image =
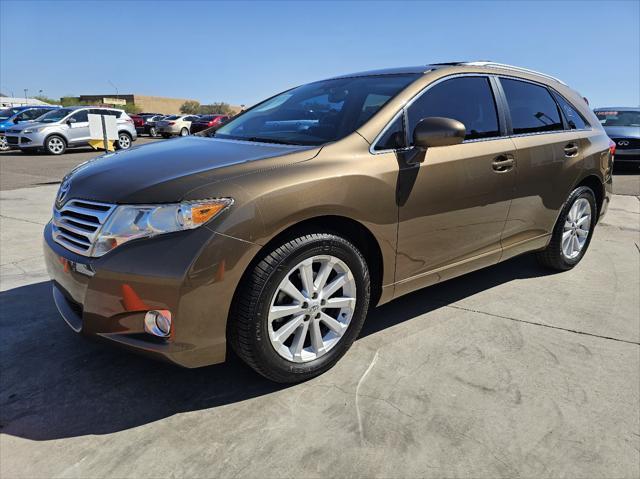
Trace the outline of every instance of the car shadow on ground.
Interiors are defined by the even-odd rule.
[[[190,370],[155,361],[102,344],[84,340],[73,333],[60,318],[52,301],[49,282],[41,282],[0,293],[0,333],[2,337],[0,356],[3,371],[0,380],[0,432],[33,440],[49,440],[93,434],[107,434],[139,426],[171,416],[177,413],[213,408],[269,394],[290,386],[275,384],[257,375],[231,353],[225,364]],[[371,335],[467,297],[513,280],[547,275],[546,271],[537,265],[532,255],[525,255],[477,272],[408,295],[371,311],[360,337]]]

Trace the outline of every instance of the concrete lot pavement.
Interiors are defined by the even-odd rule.
[[[78,164],[104,153],[103,151],[97,151],[88,146],[80,148],[69,149],[65,154],[58,156],[47,155],[43,153],[33,154],[25,154],[16,149],[5,152],[0,152],[0,190],[4,190],[58,183],[65,174]],[[134,147],[143,145],[157,141],[164,141],[160,138],[140,137],[133,143]]]
[[[42,263],[40,237],[57,185],[1,191],[0,347],[2,370],[0,393],[0,477],[155,477],[178,476],[217,477],[471,477],[475,478],[640,477],[640,200],[634,196],[614,196],[608,216],[598,227],[586,258],[573,271],[549,275],[528,255],[409,295],[371,312],[360,339],[332,371],[301,385],[282,387],[263,380],[232,356],[226,364],[188,371],[85,340],[73,333],[56,313]]]

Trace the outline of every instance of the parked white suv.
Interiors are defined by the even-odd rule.
[[[38,118],[36,122],[16,126],[7,130],[5,134],[8,145],[25,152],[43,149],[50,154],[59,155],[65,152],[69,148],[87,145],[90,139],[88,114],[112,115],[117,118],[118,136],[116,143],[116,149],[128,149],[137,138],[136,130],[132,119],[122,110],[105,107],[81,107],[68,107],[54,110]]]
[[[156,123],[156,132],[165,138],[168,138],[175,135],[184,136],[188,136],[190,133],[191,122],[198,120],[198,115],[174,115],[161,120]]]

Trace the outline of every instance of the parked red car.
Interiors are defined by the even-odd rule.
[[[137,133],[139,134],[143,132],[145,120],[142,116],[134,114],[129,114],[130,118],[133,120]]]
[[[214,126],[219,126],[225,123],[230,117],[226,115],[219,115],[215,114],[213,115],[204,115],[200,116],[198,120],[191,123],[191,134],[193,134]]]

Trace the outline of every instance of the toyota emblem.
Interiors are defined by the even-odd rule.
[[[72,179],[68,178],[64,180],[63,181],[58,191],[58,192],[56,199],[56,203],[61,206],[66,197],[71,185],[71,180]]]
[[[618,146],[627,146],[629,145],[629,141],[627,140],[621,140],[619,141],[618,142]]]

